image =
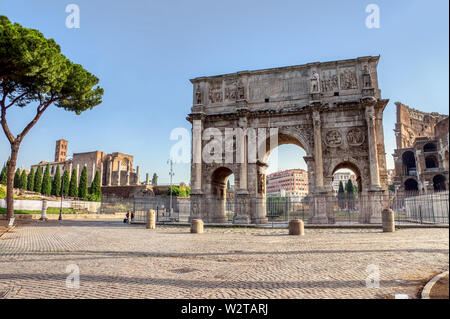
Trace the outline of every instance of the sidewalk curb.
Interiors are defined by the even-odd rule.
[[[430,280],[425,286],[422,291],[421,295],[421,299],[430,299],[430,293],[434,285],[442,278],[449,274],[449,271],[445,271],[437,275]]]

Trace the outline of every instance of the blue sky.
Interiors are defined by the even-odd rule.
[[[55,141],[60,138],[69,139],[69,153],[102,150],[109,153],[117,151],[135,155],[135,165],[141,165],[141,174],[158,172],[160,184],[169,181],[167,160],[174,141],[169,140],[171,129],[178,127],[191,128],[185,118],[190,110],[192,99],[192,86],[189,79],[205,75],[213,75],[240,71],[342,59],[371,55],[381,55],[378,72],[382,96],[391,100],[384,113],[384,127],[388,167],[393,168],[392,155],[395,144],[393,131],[395,120],[395,102],[399,101],[427,112],[433,111],[448,114],[449,21],[447,0],[345,1],[285,1],[281,0],[171,1],[43,0],[39,1],[11,0],[0,0],[0,13],[25,26],[38,29],[47,37],[55,38],[65,55],[99,77],[105,92],[102,105],[79,116],[53,107],[48,110],[22,143],[17,165],[27,167],[42,160],[53,160]],[[280,169],[303,167],[302,152],[294,146],[282,146],[280,150]],[[17,133],[31,118],[33,109],[12,111],[8,116],[11,128]],[[365,27],[366,7],[371,2],[380,6],[380,29],[369,29]],[[76,3],[80,9],[80,29],[68,29],[65,25],[67,4]],[[174,182],[189,182],[189,164],[177,164],[175,168]],[[9,144],[2,132],[0,136],[0,161],[5,161],[9,153]]]

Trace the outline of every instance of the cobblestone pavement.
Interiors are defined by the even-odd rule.
[[[288,236],[285,229],[206,228],[205,234],[190,234],[187,227],[159,227],[155,230],[147,230],[141,225],[127,225],[117,221],[50,221],[46,223],[35,221],[17,228],[0,238],[0,298],[382,298],[400,293],[415,297],[419,286],[434,273],[448,268],[449,258],[449,229],[405,229],[392,233],[383,233],[375,229],[306,229],[306,237]],[[66,287],[67,265],[76,264],[80,272],[80,285],[78,289]],[[366,288],[367,268],[370,264],[379,267],[380,288]]]

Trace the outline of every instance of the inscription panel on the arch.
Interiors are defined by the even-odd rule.
[[[306,95],[309,93],[309,89],[308,82],[309,84],[308,72],[304,71],[292,71],[273,74],[258,74],[250,77],[248,81],[249,87],[249,101],[256,101],[263,100],[267,98],[277,99],[298,96]]]

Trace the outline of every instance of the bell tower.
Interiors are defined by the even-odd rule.
[[[55,156],[55,162],[61,162],[66,161],[67,155],[67,151],[68,141],[63,139],[61,139],[56,141]]]

